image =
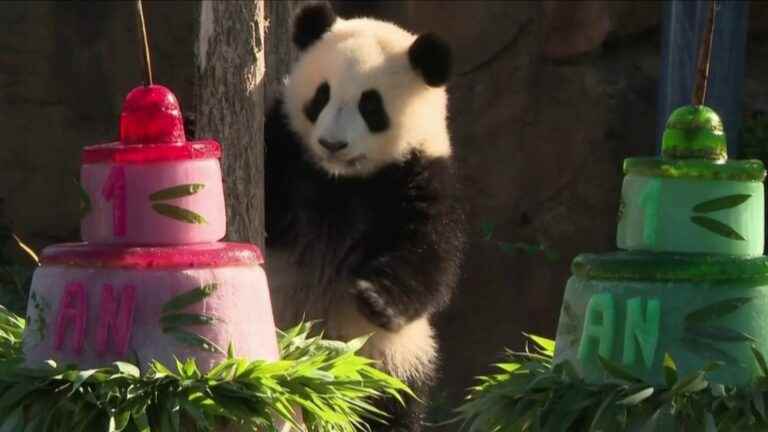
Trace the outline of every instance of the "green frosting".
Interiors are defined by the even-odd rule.
[[[651,253],[645,252],[615,252],[603,254],[583,254],[576,257],[571,266],[574,275],[587,280],[687,282],[728,283],[741,280],[763,280],[768,282],[768,257],[763,256],[738,258],[724,255]]]
[[[768,307],[768,281],[744,278],[712,281],[620,280],[608,280],[573,276],[566,287],[563,310],[569,310],[572,315],[586,317],[582,328],[573,328],[573,320],[562,316],[558,327],[556,343],[556,362],[568,359],[577,367],[577,371],[589,382],[603,382],[609,378],[600,364],[598,355],[623,365],[636,376],[659,385],[664,384],[663,362],[665,353],[675,359],[680,377],[701,368],[713,361],[723,361],[725,365],[711,376],[713,382],[738,386],[750,384],[760,373],[750,348],[753,343],[764,352],[768,347],[768,318],[764,312]],[[574,332],[582,335],[574,338]]]
[[[585,322],[583,327],[581,341],[578,354],[579,358],[583,361],[590,361],[596,353],[604,357],[610,357],[613,352],[613,347],[615,323],[614,319],[615,315],[613,297],[607,294],[597,294],[591,298],[585,312]]]
[[[660,327],[661,307],[659,300],[655,298],[648,299],[644,315],[643,311],[643,300],[640,296],[628,300],[626,304],[627,310],[627,315],[625,323],[623,353],[622,362],[627,365],[635,365],[638,361],[638,351],[642,357],[642,364],[648,369],[652,368],[659,337],[658,331]]]
[[[725,365],[709,377],[713,382],[737,386],[749,385],[761,373],[752,353],[752,345],[764,353],[768,347],[768,257],[764,257],[764,187],[765,169],[761,161],[728,161],[722,121],[714,111],[704,106],[687,106],[673,111],[663,136],[662,158],[630,158],[624,162],[625,177],[620,200],[616,244],[629,252],[579,255],[572,263],[573,277],[568,281],[557,332],[555,362],[569,361],[586,381],[599,383],[609,379],[600,357],[621,364],[635,376],[655,385],[664,385],[664,360],[666,353],[676,360],[679,376],[698,370],[715,360]]]
[[[684,106],[677,109],[671,114],[667,122],[662,141],[662,154],[665,159],[689,159],[696,158],[722,161],[727,159],[727,147],[723,124],[717,113],[710,108],[703,106]]]
[[[709,160],[697,159],[666,160],[657,158],[643,157],[629,158],[624,160],[623,168],[625,175],[632,175],[653,177],[676,178],[707,180],[720,180],[741,181],[762,182],[766,176],[766,171],[763,163],[758,160],[744,160],[716,163]]]
[[[751,256],[761,255],[764,248],[764,189],[762,183],[748,182],[665,178],[630,175],[624,179],[622,191],[623,214],[617,225],[617,246],[621,249],[640,251],[693,253],[706,253]]]

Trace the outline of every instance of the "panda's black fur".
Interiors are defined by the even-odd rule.
[[[366,176],[350,177],[331,175],[313,161],[299,135],[291,129],[282,100],[277,99],[268,113],[265,125],[266,155],[266,206],[267,270],[273,292],[277,325],[283,327],[294,325],[301,319],[328,319],[323,302],[333,303],[340,295],[351,298],[359,313],[383,331],[396,333],[417,318],[429,318],[447,305],[458,280],[464,240],[464,221],[455,166],[450,156],[435,157],[413,150],[405,160],[391,163]],[[305,48],[327,31],[334,19],[326,5],[304,8],[297,19],[294,40],[299,48]],[[381,406],[392,416],[388,427],[373,426],[375,430],[416,432],[420,430],[425,406],[411,399],[404,408],[391,400]],[[414,374],[403,378],[424,402],[436,376],[437,356]],[[430,54],[415,53],[410,60],[432,84],[447,79],[446,65],[430,63]],[[279,273],[301,272],[303,285],[294,292],[280,292],[279,278],[296,276]],[[273,260],[290,263],[288,267],[269,266]],[[344,338],[344,332],[327,331],[327,336]]]

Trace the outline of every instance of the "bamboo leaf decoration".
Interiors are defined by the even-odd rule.
[[[693,211],[697,213],[708,213],[722,210],[736,207],[747,201],[752,196],[749,194],[734,194],[702,202],[693,207]]]
[[[215,283],[210,283],[178,295],[174,297],[164,304],[162,308],[162,313],[177,312],[208,297],[214,293],[219,286]]]
[[[155,203],[151,205],[153,210],[161,215],[183,222],[193,224],[203,224],[207,223],[204,217],[190,210],[169,204],[161,203]]]
[[[92,207],[91,201],[88,192],[84,188],[80,182],[75,179],[73,180],[78,187],[80,198],[80,215],[82,219],[91,211]]]
[[[149,197],[151,201],[164,201],[193,195],[205,188],[205,184],[197,183],[193,183],[189,184],[184,184],[175,186],[157,191],[151,194]]]
[[[736,311],[746,304],[752,301],[753,297],[734,297],[713,303],[691,312],[685,316],[686,325],[698,323],[706,323],[710,321],[724,317]]]
[[[694,326],[686,327],[686,333],[696,337],[719,342],[756,342],[753,337],[740,331],[720,326],[710,326],[696,325]]]
[[[731,227],[717,220],[704,216],[691,216],[691,222],[711,232],[726,238],[733,240],[745,241],[746,239]]]
[[[207,338],[198,334],[177,328],[171,328],[164,332],[183,344],[196,347],[210,352],[219,353],[226,353],[223,349]]]
[[[163,315],[160,320],[161,326],[165,329],[186,326],[191,326],[208,325],[213,324],[216,320],[216,318],[212,316],[203,314],[181,313],[172,313]]]

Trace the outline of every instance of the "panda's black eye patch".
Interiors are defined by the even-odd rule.
[[[360,113],[371,132],[382,132],[388,129],[390,123],[387,113],[384,108],[381,94],[376,90],[372,89],[364,92],[361,95],[358,107]]]
[[[304,109],[304,113],[308,120],[313,123],[315,122],[329,101],[330,97],[330,87],[327,82],[323,82],[317,89],[312,99],[305,104]]]

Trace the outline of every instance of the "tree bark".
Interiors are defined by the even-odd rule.
[[[280,95],[284,80],[296,58],[297,52],[292,41],[292,19],[301,2],[297,0],[265,0],[267,23],[265,34],[266,53],[265,98],[265,102],[267,107]]]
[[[252,243],[264,248],[264,141],[263,137],[265,57],[264,53],[265,5],[264,0],[224,1],[202,0],[200,7],[200,22],[197,52],[198,77],[196,84],[196,97],[195,136],[215,138],[222,144],[222,165],[225,196],[227,204],[227,239]]]

